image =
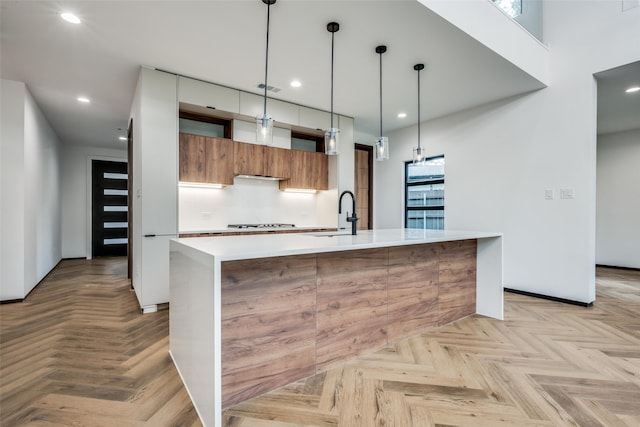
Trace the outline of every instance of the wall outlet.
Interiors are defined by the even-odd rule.
[[[545,194],[544,192],[545,198],[545,200],[553,200],[554,198],[554,190],[552,189],[545,189]]]
[[[574,199],[574,189],[572,188],[563,188],[561,189],[560,190],[560,198],[563,199]]]

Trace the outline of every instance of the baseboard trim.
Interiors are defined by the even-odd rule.
[[[5,304],[20,303],[25,301],[38,287],[42,282],[46,280],[51,273],[55,270],[64,259],[60,259],[52,269],[27,293],[24,298],[18,299],[6,300],[0,301],[0,304]]]
[[[617,266],[610,265],[596,264],[596,267],[608,268],[613,269],[623,270],[630,271],[636,271],[640,272],[640,268],[627,267]]]
[[[585,307],[590,307],[593,305],[593,301],[588,303],[567,299],[550,296],[542,294],[534,293],[515,289],[509,288],[504,288],[504,291],[508,292],[527,296],[559,302],[574,305]]]
[[[4,300],[0,301],[0,305],[9,304],[20,303],[24,301],[24,298],[20,299],[18,299]]]

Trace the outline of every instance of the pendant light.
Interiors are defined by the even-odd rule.
[[[420,71],[424,69],[424,64],[416,64],[413,69],[417,71],[418,79],[417,77],[418,85],[418,138],[417,147],[413,151],[413,162],[414,164],[418,163],[422,163],[424,159],[424,152],[420,144],[420,123],[421,119],[420,108]]]
[[[339,129],[334,127],[334,122],[333,103],[334,97],[333,93],[334,79],[334,40],[335,32],[339,31],[339,24],[336,22],[331,22],[327,25],[327,29],[331,34],[331,120],[330,129],[325,132],[325,154],[330,155],[338,155]]]
[[[376,139],[375,146],[375,155],[376,161],[383,161],[389,159],[389,152],[388,137],[383,137],[382,122],[382,54],[387,51],[387,46],[383,45],[380,45],[375,48],[375,52],[379,54],[380,61],[380,68],[379,66],[380,74],[379,94],[380,106],[380,137]]]
[[[265,66],[264,93],[264,103],[263,116],[256,116],[256,123],[257,127],[256,132],[256,140],[258,144],[271,145],[273,142],[273,120],[267,113],[268,67],[269,37],[270,11],[271,5],[275,4],[277,0],[262,0],[263,3],[267,5],[267,20],[266,43]]]

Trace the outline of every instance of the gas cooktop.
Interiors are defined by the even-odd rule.
[[[268,223],[264,224],[229,224],[227,228],[236,228],[240,229],[255,228],[292,228],[296,226],[294,224],[274,223]]]

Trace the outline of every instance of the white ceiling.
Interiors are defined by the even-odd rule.
[[[1,78],[25,82],[40,107],[63,142],[67,144],[123,147],[117,138],[127,126],[130,107],[140,66],[145,65],[260,94],[256,86],[264,79],[264,56],[267,7],[260,0],[160,1],[3,1],[1,5]],[[414,0],[365,1],[279,0],[271,9],[269,84],[281,88],[274,98],[326,110],[330,107],[330,35],[325,25],[332,20],[340,23],[340,30],[335,36],[335,112],[355,117],[357,135],[377,135],[379,118],[379,58],[373,49],[380,44],[386,44],[389,50],[383,56],[384,132],[417,123],[417,82],[413,64],[423,62],[428,67],[421,73],[422,95],[422,121],[544,87],[541,83],[457,29]],[[71,11],[82,19],[82,25],[72,25],[58,18],[61,11]],[[75,99],[81,95],[91,98],[91,105],[80,104]],[[292,89],[288,83],[295,78],[302,82],[302,88]],[[396,114],[402,110],[408,114],[407,119],[397,119]]]

